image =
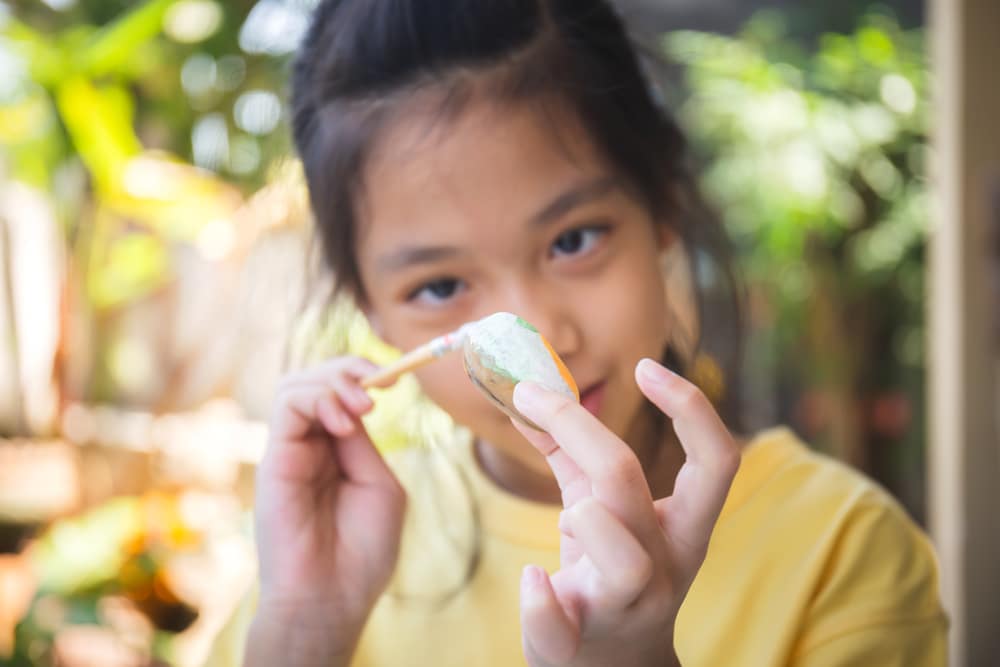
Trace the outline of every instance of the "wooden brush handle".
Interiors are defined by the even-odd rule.
[[[360,383],[362,388],[367,389],[379,386],[388,386],[397,378],[404,373],[414,370],[431,362],[447,353],[457,349],[462,346],[467,330],[465,326],[455,331],[432,340],[406,354],[391,364],[362,379]]]
[[[368,389],[382,385],[388,385],[402,374],[414,370],[431,362],[439,356],[429,345],[424,345],[408,353],[388,366],[382,368],[361,380],[360,384],[362,388]]]

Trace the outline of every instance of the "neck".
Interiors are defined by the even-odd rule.
[[[531,501],[549,504],[559,504],[561,500],[561,492],[555,479],[542,456],[532,448],[530,452],[538,461],[538,465],[524,461],[483,440],[477,439],[474,444],[476,460],[479,466],[492,481],[505,490],[514,495]]]

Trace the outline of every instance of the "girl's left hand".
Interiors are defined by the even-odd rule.
[[[544,433],[514,423],[525,437],[546,456],[561,489],[564,508],[560,519],[561,541],[561,569],[550,576],[538,566],[527,566],[522,574],[521,595],[522,642],[527,659],[533,667],[556,665],[589,666],[678,665],[672,637],[678,610],[706,554],[708,542],[740,462],[740,449],[708,400],[697,387],[647,358],[636,366],[636,380],[643,393],[671,419],[686,456],[670,497],[653,500],[641,465],[633,451],[581,405],[531,383],[519,383],[513,396],[517,409],[548,432]]]

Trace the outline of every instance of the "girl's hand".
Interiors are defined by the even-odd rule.
[[[373,445],[359,419],[374,406],[358,381],[378,368],[368,360],[346,356],[286,377],[278,390],[271,419],[268,448],[257,472],[256,501],[256,539],[260,565],[260,598],[247,649],[247,664],[347,665],[370,610],[388,582],[397,560],[405,499],[404,491]]]
[[[707,399],[695,386],[647,358],[636,367],[636,380],[643,393],[670,418],[687,457],[670,497],[653,500],[639,462],[632,450],[579,404],[532,384],[520,383],[514,393],[515,406],[548,433],[540,432],[515,424],[526,438],[546,456],[562,491],[564,510],[561,517],[561,570],[550,576],[534,565],[524,569],[521,586],[522,641],[527,659],[533,667],[552,665],[635,666],[677,664],[672,633],[679,608],[705,557],[710,536],[740,462],[740,453],[736,443]]]

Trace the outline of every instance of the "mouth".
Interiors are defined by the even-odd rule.
[[[606,381],[600,381],[586,387],[580,394],[580,404],[592,414],[599,417],[600,410],[603,404],[606,384]]]

